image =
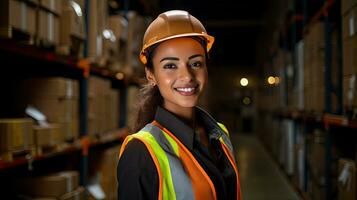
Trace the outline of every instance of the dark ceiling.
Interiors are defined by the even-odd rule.
[[[189,11],[194,16],[198,18],[205,26],[209,34],[215,37],[215,43],[211,53],[212,63],[218,65],[255,67],[257,64],[257,47],[258,38],[262,33],[264,24],[263,19],[267,2],[266,0],[243,1],[231,0],[208,0],[204,1],[182,0],[116,0],[122,9],[135,10],[144,15],[150,15],[155,17],[162,12],[173,9],[180,9]]]

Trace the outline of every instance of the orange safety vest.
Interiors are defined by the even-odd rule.
[[[128,136],[123,143],[119,155],[120,158],[127,144],[134,138],[139,140],[144,143],[150,154],[156,166],[159,178],[159,190],[158,199],[163,200],[186,199],[213,200],[217,199],[215,188],[213,183],[210,178],[189,150],[168,130],[155,121],[145,126],[142,130],[135,134]],[[224,132],[219,139],[223,149],[235,172],[237,185],[237,200],[241,200],[241,194],[238,170],[237,169],[233,153],[233,147],[229,139],[228,131],[223,124],[218,123],[220,130]]]

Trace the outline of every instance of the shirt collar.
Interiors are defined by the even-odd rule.
[[[195,133],[194,129],[189,126],[176,116],[172,113],[164,108],[159,106],[156,112],[155,119],[158,123],[164,127],[177,137],[185,146],[191,150],[193,149],[193,145],[195,137]],[[196,106],[196,115],[197,119],[201,121],[204,125],[207,131],[208,131],[209,139],[217,139],[221,136],[222,132],[216,122],[207,112],[200,108]]]

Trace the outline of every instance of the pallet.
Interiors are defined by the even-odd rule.
[[[0,152],[0,159],[6,162],[12,162],[16,159],[19,158],[23,158],[29,155],[33,157],[35,154],[35,149],[34,147],[30,147],[30,148],[22,150],[17,150],[4,152]]]

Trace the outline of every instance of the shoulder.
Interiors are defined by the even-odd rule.
[[[120,157],[118,167],[129,167],[132,169],[143,170],[141,169],[145,168],[152,170],[155,169],[155,165],[147,148],[143,142],[137,139],[131,139],[127,144],[123,150],[122,154]]]

